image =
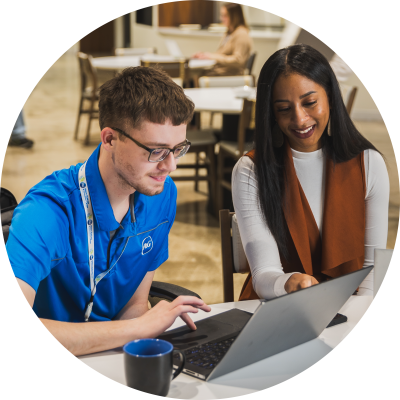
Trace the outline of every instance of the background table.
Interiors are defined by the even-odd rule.
[[[94,66],[98,69],[107,70],[121,70],[130,67],[135,67],[140,66],[141,60],[146,60],[152,62],[169,62],[178,61],[181,59],[171,56],[162,55],[154,54],[147,54],[142,56],[117,56],[101,57],[93,58],[92,62]],[[190,59],[188,63],[188,69],[203,69],[211,67],[215,64],[215,60],[206,60]]]
[[[189,89],[184,89],[185,94],[195,103],[195,111],[203,111],[220,112],[226,114],[240,114],[243,107],[243,99],[237,97],[237,88],[193,88]]]
[[[182,373],[172,382],[168,397],[184,399],[219,399],[244,395],[276,385],[294,376],[308,368],[325,356],[346,337],[349,332],[353,329],[372,302],[372,296],[352,296],[339,311],[348,317],[348,322],[324,330],[320,336],[313,340],[218,378],[210,382],[205,382]],[[102,374],[122,384],[126,384],[124,375],[123,354],[121,348],[110,351],[79,357],[83,362]],[[192,315],[193,320],[199,320],[235,308],[243,309],[247,311],[254,312],[259,303],[258,299],[252,301],[227,303],[212,305],[212,311],[208,313],[201,311],[197,314]],[[182,326],[183,322],[178,318],[170,329]]]

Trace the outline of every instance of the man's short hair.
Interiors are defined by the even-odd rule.
[[[189,123],[193,116],[194,104],[184,93],[183,89],[178,85],[161,69],[149,67],[134,67],[125,69],[114,78],[106,82],[100,87],[99,116],[100,128],[111,127],[117,127],[121,129],[140,128],[141,123],[146,120],[153,123],[162,124],[169,120],[175,126]]]

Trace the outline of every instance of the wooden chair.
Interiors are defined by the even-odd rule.
[[[176,83],[182,87],[185,80],[185,68],[187,63],[187,59],[181,59],[174,61],[152,61],[144,59],[145,60],[141,60],[141,65],[145,67],[157,67],[163,69]]]
[[[250,268],[245,254],[241,240],[235,213],[225,209],[219,211],[220,228],[221,238],[222,269],[223,277],[223,286],[224,302],[234,302],[234,285],[233,274],[236,273],[242,273],[241,274],[250,272]]]
[[[254,63],[256,56],[257,53],[255,52],[253,52],[249,57],[246,63],[245,70],[245,75],[251,75]]]
[[[116,48],[114,52],[115,56],[139,56],[147,54],[156,54],[157,52],[155,47],[150,47],[148,48]]]
[[[246,133],[250,129],[254,129],[255,105],[255,100],[244,99],[243,104],[243,109],[240,116],[238,131],[238,138],[236,142],[223,140],[219,142],[219,146],[217,174],[217,209],[221,210],[224,208],[223,201],[224,189],[231,191],[231,185],[230,176],[234,166],[226,166],[226,162],[228,159],[236,161],[252,148],[252,142],[246,142]],[[225,177],[228,173],[229,179]]]
[[[343,101],[346,107],[348,114],[350,115],[354,103],[358,88],[356,86],[352,86],[340,83],[340,88],[342,93]]]
[[[196,152],[196,159],[195,163],[187,163],[181,162],[177,165],[179,169],[194,169],[196,174],[189,176],[174,176],[172,180],[179,181],[195,181],[195,190],[198,191],[198,182],[204,180],[209,181],[209,189],[210,203],[215,204],[216,180],[216,174],[214,150],[216,139],[212,130],[188,130],[187,135],[187,139],[191,142],[191,146],[189,152]],[[187,61],[184,59],[168,62],[149,61],[145,59],[141,61],[141,65],[147,67],[159,67],[166,71],[176,83],[182,86],[185,78],[185,68]],[[202,167],[207,170],[207,176],[200,176],[199,171]],[[200,153],[204,152],[207,157],[200,159]]]
[[[99,100],[98,81],[96,69],[92,64],[92,56],[78,51],[77,55],[79,63],[81,86],[81,94],[77,119],[74,136],[74,139],[77,140],[80,120],[82,114],[88,114],[88,122],[84,144],[87,145],[89,144],[91,120],[98,118],[98,109],[96,104]]]
[[[216,176],[215,153],[215,145],[217,141],[216,137],[211,129],[205,130],[187,130],[187,139],[192,143],[188,153],[195,153],[195,163],[188,163],[180,162],[176,165],[178,169],[194,169],[195,171],[194,175],[186,176],[171,176],[174,181],[195,181],[195,191],[198,191],[198,185],[199,181],[208,181],[209,197],[209,201],[210,207],[215,207],[216,201]],[[206,175],[200,175],[199,173],[201,169],[206,169],[207,173]],[[199,153],[205,153],[205,157],[201,158]],[[216,210],[209,210],[214,214],[216,214]]]

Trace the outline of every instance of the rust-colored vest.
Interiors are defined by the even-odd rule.
[[[366,190],[363,152],[348,162],[334,164],[331,159],[327,157],[322,234],[321,235],[303,190],[297,177],[289,144],[285,141],[286,153],[285,166],[287,182],[283,211],[290,235],[288,242],[289,262],[280,254],[284,273],[299,272],[314,276],[319,281],[325,280],[329,277],[337,277],[361,269],[364,261],[365,209],[365,198]],[[259,298],[253,288],[251,273],[249,273],[241,292],[239,300],[250,300]],[[255,151],[246,154],[254,161]]]

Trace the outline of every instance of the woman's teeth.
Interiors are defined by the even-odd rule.
[[[313,127],[314,126],[310,126],[310,127],[302,131],[300,130],[295,130],[296,132],[300,134],[304,134],[310,131]]]

